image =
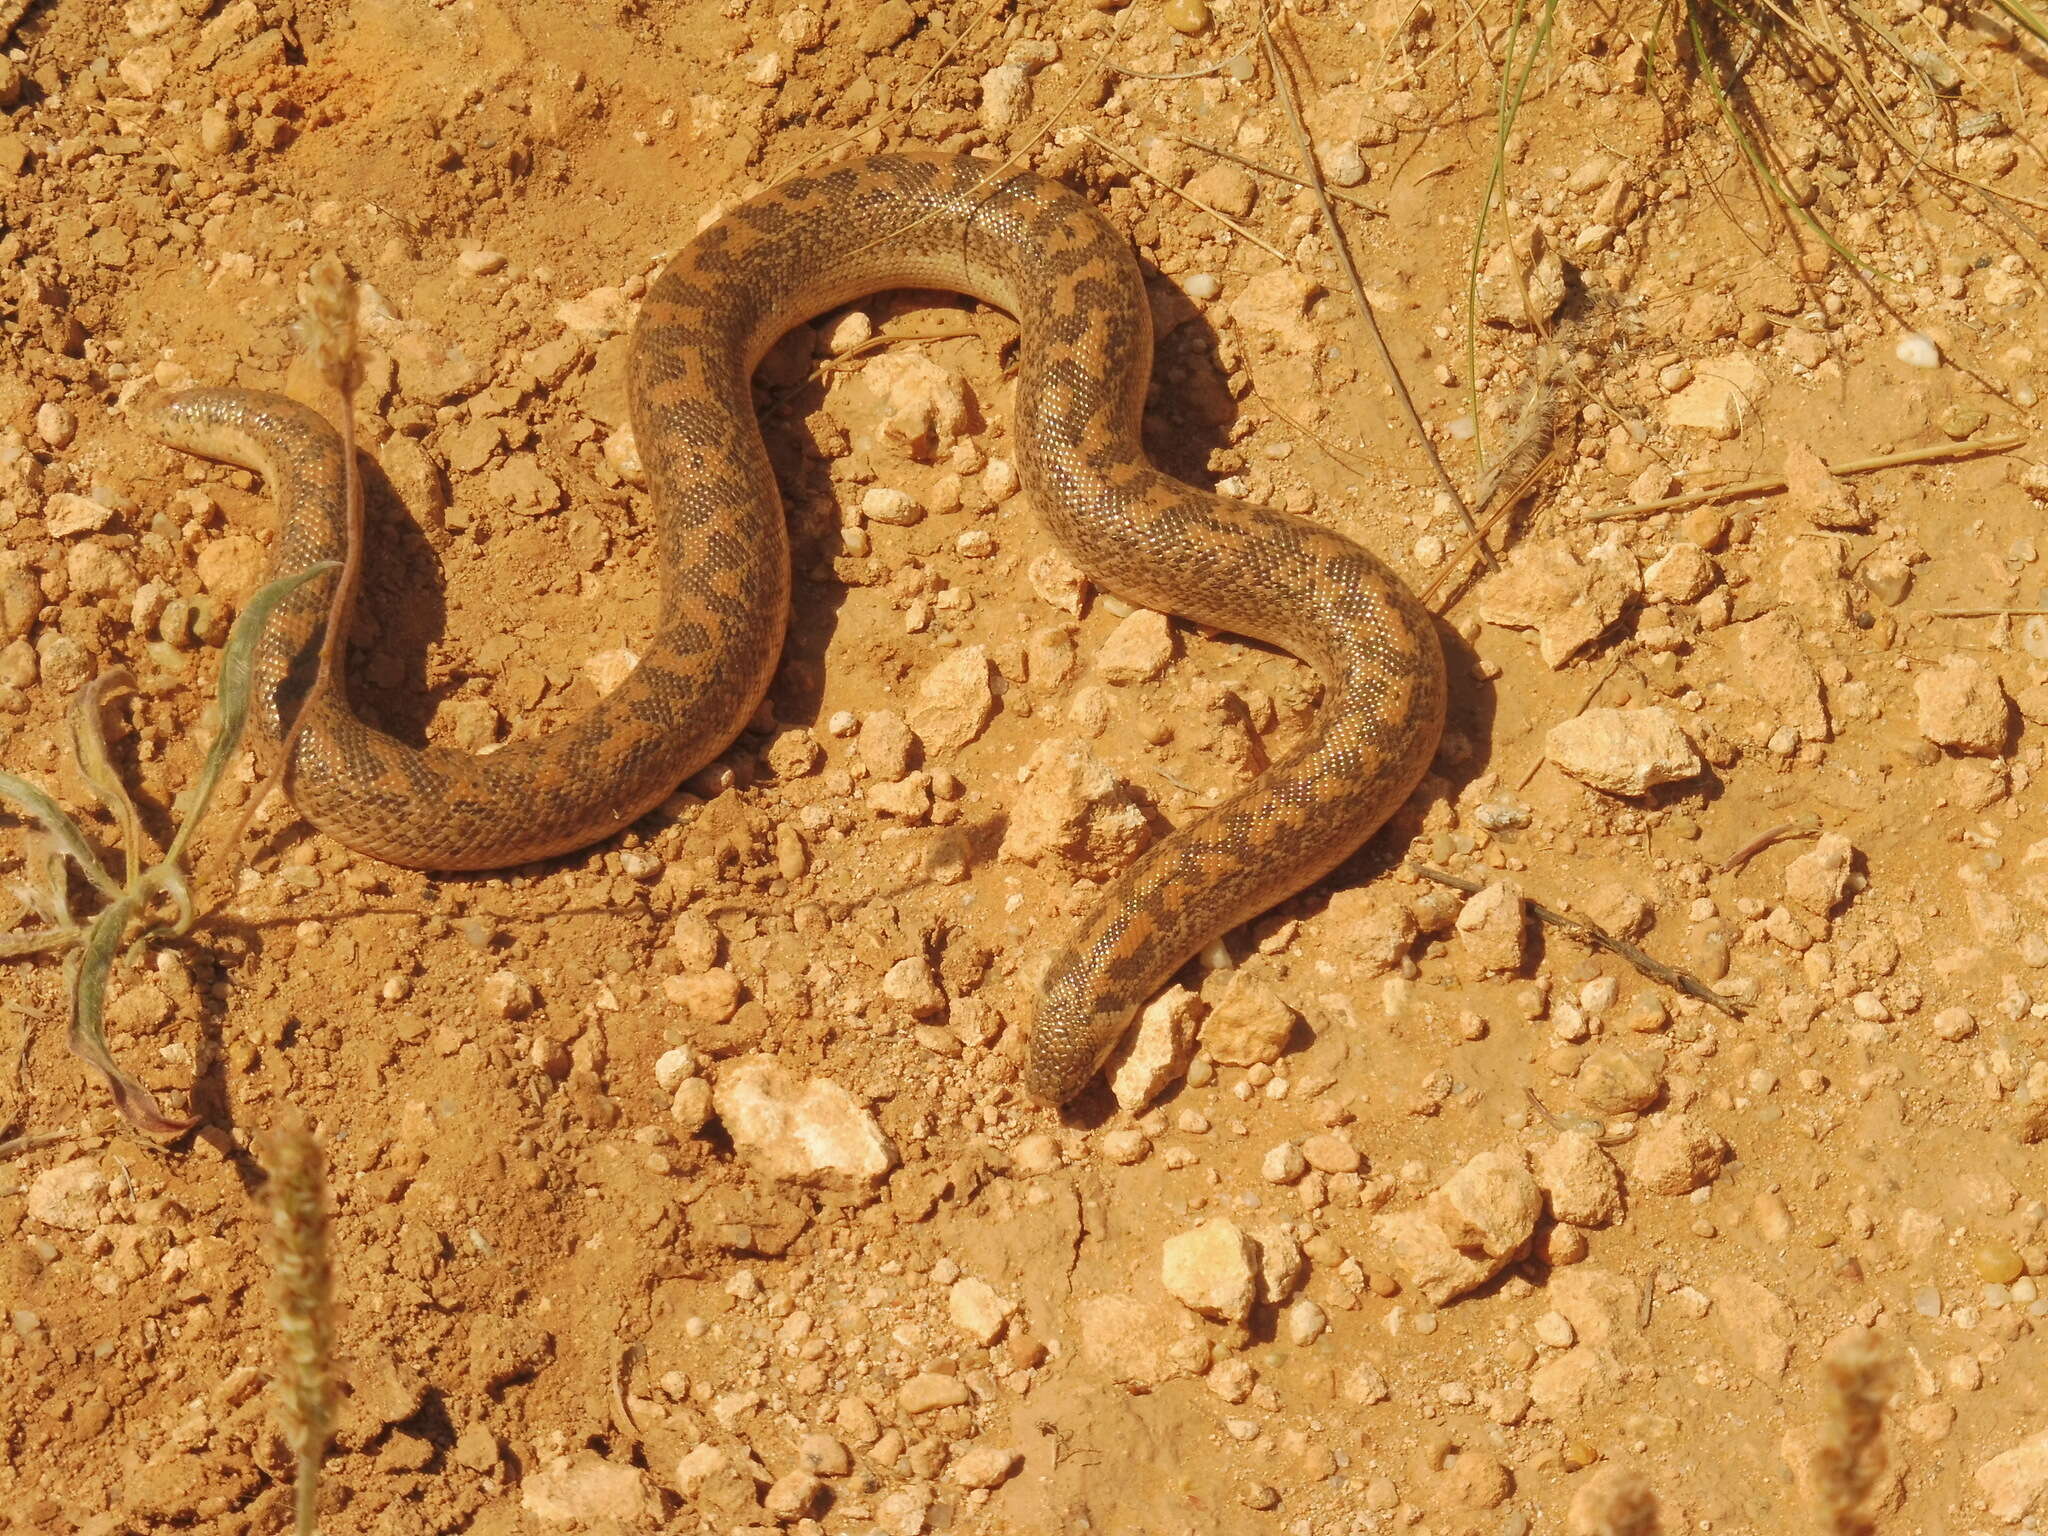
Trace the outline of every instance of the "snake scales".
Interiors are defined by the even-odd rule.
[[[572,851],[624,828],[729,745],[767,691],[791,604],[788,537],[771,467],[750,404],[750,375],[767,348],[793,324],[884,288],[954,289],[1009,311],[1021,324],[1016,432],[1022,483],[1056,539],[1092,580],[1128,599],[1282,647],[1309,662],[1324,679],[1323,707],[1299,746],[1244,790],[1148,849],[1083,915],[1045,973],[1024,1077],[1035,1098],[1058,1105],[1087,1084],[1143,1003],[1199,948],[1331,870],[1380,827],[1418,781],[1439,739],[1446,704],[1443,662],[1430,619],[1389,570],[1347,537],[1295,517],[1198,491],[1149,467],[1139,442],[1152,339],[1147,298],[1131,249],[1087,200],[1059,183],[961,158],[893,155],[826,168],[779,184],[710,225],[659,277],[644,302],[630,349],[630,406],[651,487],[665,604],[659,633],[629,677],[587,713],[554,733],[483,756],[403,744],[352,714],[341,681],[317,678],[315,662],[334,577],[309,584],[279,609],[259,654],[253,730],[275,753],[295,713],[306,715],[286,780],[293,803],[315,826],[355,849],[400,865],[444,871],[498,867]],[[338,437],[318,414],[279,396],[204,388],[144,403],[143,423],[168,444],[262,472],[280,506],[279,573],[341,555],[349,535]]]

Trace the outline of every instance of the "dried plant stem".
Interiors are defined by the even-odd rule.
[[[1305,178],[1245,157],[1229,150],[1172,130],[1160,130],[1164,136],[1210,155],[1230,161],[1259,174],[1299,187],[1312,189],[1313,183]],[[1374,217],[1388,217],[1387,212],[1359,194],[1344,188],[1330,188],[1330,195]]]
[[[1827,472],[1838,476],[1862,473],[1909,464],[1946,461],[2015,450],[2029,441],[2024,433],[1931,446],[1826,465]],[[1609,509],[1587,515],[1585,521],[1601,521],[1624,517],[1643,516],[1717,501],[1773,494],[1786,488],[1784,477],[1769,477]]]
[[[1175,196],[1208,214],[1238,236],[1272,255],[1284,265],[1293,266],[1294,262],[1286,254],[1239,222],[1193,194],[1153,175],[1142,163],[1122,149],[1102,139],[1091,130],[1083,129],[1083,133],[1090,142],[1153,181]]]
[[[275,1133],[269,1161],[274,1287],[281,1336],[279,1371],[285,1437],[296,1459],[295,1503],[297,1536],[314,1536],[319,1482],[334,1406],[332,1270],[329,1241],[329,1212],[323,1154],[303,1121],[294,1110]]]
[[[1281,103],[1298,144],[1303,170],[1316,196],[1332,248],[1345,275],[1364,327],[1415,439],[1430,464],[1444,494],[1451,500],[1468,531],[1476,537],[1478,530],[1472,514],[1435,449],[1377,321],[1376,312],[1366,292],[1323,175],[1297,101],[1292,79],[1278,46],[1261,17],[1260,37]],[[1482,542],[1479,552],[1489,571],[1497,567],[1495,556]]]
[[[1572,935],[1593,948],[1604,950],[1624,959],[1643,974],[1715,1008],[1730,1018],[1742,1018],[1745,1012],[1742,1006],[1712,989],[1696,977],[1654,959],[1639,948],[1608,933],[1597,924],[1561,912],[1534,901],[1524,899],[1527,911],[1541,922]],[[1408,867],[1420,876],[1469,895],[1476,895],[1484,888],[1481,882],[1411,862]]]

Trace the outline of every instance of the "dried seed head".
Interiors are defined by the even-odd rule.
[[[305,334],[310,355],[321,376],[340,393],[350,396],[360,379],[355,330],[356,294],[354,281],[339,258],[329,252],[314,262],[307,272]]]

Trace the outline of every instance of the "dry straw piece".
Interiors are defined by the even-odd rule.
[[[296,1533],[311,1536],[317,1528],[316,1511],[320,1474],[332,1422],[336,1393],[332,1359],[333,1315],[329,1206],[323,1153],[303,1120],[294,1110],[274,1133],[268,1159],[274,1296],[280,1327],[279,1381],[284,1436],[296,1459]]]

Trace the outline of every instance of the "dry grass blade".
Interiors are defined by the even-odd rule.
[[[1908,464],[1948,461],[2010,451],[2024,446],[2029,439],[2023,433],[1933,446],[1824,465],[1828,473],[1837,476],[1865,473]],[[1774,494],[1787,488],[1783,477],[1767,477],[1617,507],[1585,515],[1585,521],[1594,522],[1626,517],[1645,516],[1718,501]]]
[[[133,692],[133,677],[125,669],[113,668],[76,692],[66,713],[73,758],[82,778],[117,820],[124,863],[124,887],[132,891],[142,865],[143,841],[139,814],[123,780],[113,765],[104,727],[104,710],[112,695]]]
[[[329,1210],[324,1159],[317,1142],[295,1110],[273,1134],[268,1162],[274,1296],[280,1332],[279,1381],[284,1436],[295,1457],[295,1529],[298,1536],[312,1536],[316,1529],[319,1483],[337,1395],[333,1359],[333,1289]]]
[[[1306,178],[1275,168],[1225,149],[1172,130],[1161,130],[1163,136],[1215,157],[1230,161],[1256,173],[1298,187],[1312,189],[1313,183]],[[1388,217],[1387,212],[1359,194],[1346,188],[1330,188],[1330,195],[1374,217]]]
[[[1181,199],[1211,216],[1238,236],[1272,255],[1284,265],[1294,265],[1291,258],[1245,226],[1197,196],[1156,177],[1138,160],[1123,150],[1099,137],[1090,129],[1082,131],[1090,142]]]
[[[1274,83],[1298,147],[1303,170],[1316,197],[1332,249],[1343,270],[1363,324],[1415,440],[1431,466],[1441,489],[1456,509],[1470,534],[1478,535],[1472,514],[1437,452],[1378,323],[1377,314],[1367,294],[1330,194],[1301,112],[1288,67],[1262,15],[1259,35]],[[1482,559],[1490,571],[1497,563],[1491,551],[1481,546]]]

